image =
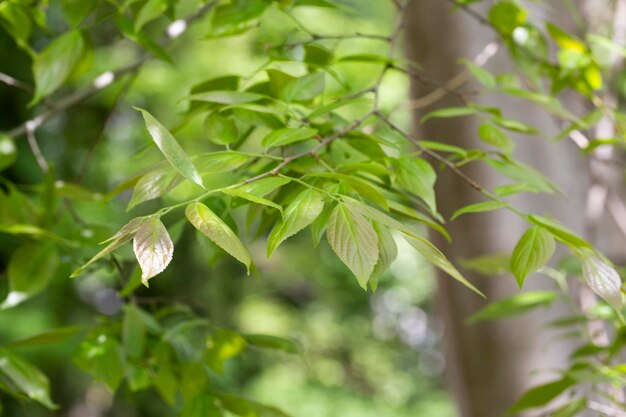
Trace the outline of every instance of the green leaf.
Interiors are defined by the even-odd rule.
[[[15,161],[17,157],[17,149],[13,140],[9,135],[0,134],[0,172],[6,168],[11,166]]]
[[[574,417],[587,408],[587,399],[583,398],[579,398],[575,400],[568,399],[568,403],[553,412],[550,417]]]
[[[483,85],[488,88],[495,88],[497,84],[495,76],[490,72],[484,68],[479,66],[472,62],[464,59],[460,61],[468,68],[468,69],[477,80]]]
[[[288,102],[297,101],[308,101],[323,93],[325,86],[325,77],[323,72],[316,72],[292,80],[284,86],[284,89],[282,90],[281,97]]]
[[[48,47],[39,54],[35,59],[33,66],[33,71],[36,85],[36,89],[32,104],[39,102],[42,98],[52,93],[60,87],[79,67],[84,58],[88,57],[89,45],[84,34],[77,30],[72,30],[64,34],[52,41]]]
[[[69,326],[61,327],[22,339],[4,344],[4,347],[12,349],[23,347],[37,346],[61,343],[72,338],[84,330],[86,330],[84,326],[76,325],[78,326]]]
[[[554,221],[539,215],[529,215],[528,217],[531,222],[536,225],[541,226],[549,232],[558,240],[574,248],[583,248],[592,249],[591,245],[573,232]]]
[[[600,297],[613,307],[616,311],[621,312],[622,305],[621,278],[616,270],[599,256],[595,254],[586,254],[582,256],[582,265],[583,277],[591,289]]]
[[[555,241],[551,234],[543,228],[538,226],[533,226],[526,231],[517,244],[513,252],[510,263],[511,271],[514,275],[520,288],[522,287],[525,279],[528,275],[533,273],[543,266],[549,261],[553,254],[555,249]]]
[[[436,173],[430,164],[422,159],[405,157],[395,160],[397,168],[396,176],[396,180],[399,185],[408,191],[423,199],[432,211],[436,212],[436,205],[434,189],[434,185],[436,181]]]
[[[231,4],[221,5],[217,7],[213,15],[211,22],[212,29],[211,36],[221,36],[241,33],[253,25],[264,12],[269,4],[266,0],[234,0]]]
[[[353,272],[362,288],[366,289],[367,283],[373,271],[379,257],[378,246],[378,238],[372,224],[358,211],[354,210],[348,205],[340,203],[334,209],[328,221],[326,233],[329,244],[345,265]]]
[[[466,206],[454,212],[451,218],[452,221],[464,214],[471,213],[477,213],[491,211],[504,207],[508,206],[508,203],[501,201],[488,200],[486,201]]]
[[[216,372],[223,373],[223,366],[226,361],[242,353],[246,347],[246,339],[238,333],[231,330],[224,329],[220,329],[212,334],[207,344],[209,347],[205,353],[205,362]]]
[[[242,186],[238,188],[249,194],[256,195],[256,196],[263,197],[277,189],[287,184],[291,181],[289,178],[274,176],[264,178]]]
[[[155,218],[150,218],[143,222],[136,232],[133,238],[133,249],[138,262],[142,271],[142,283],[148,288],[148,280],[163,271],[168,265],[172,259],[174,247],[170,237],[165,227],[159,219]]]
[[[472,258],[470,259],[464,259],[460,260],[460,264],[466,269],[472,271],[485,275],[499,275],[511,272],[510,271],[510,255],[505,253],[495,253]]]
[[[194,164],[203,176],[209,174],[228,172],[232,171],[240,167],[250,160],[250,156],[234,151],[228,151],[226,152],[218,152],[199,155],[193,158]]]
[[[236,91],[221,91],[212,91],[199,93],[186,97],[186,100],[202,101],[229,105],[254,102],[266,98],[265,96],[253,93]]]
[[[97,380],[103,381],[108,387],[114,393],[125,375],[125,362],[122,354],[122,350],[117,340],[109,335],[104,333],[94,332],[85,339],[80,345],[76,353],[74,360],[79,367],[90,374]]]
[[[141,312],[138,307],[133,304],[128,304],[123,307],[124,314],[122,322],[122,339],[126,353],[129,358],[139,359],[143,356],[146,340],[146,335],[147,331]]]
[[[247,250],[233,231],[214,213],[209,208],[203,204],[195,201],[187,206],[185,212],[186,216],[192,225],[225,251],[245,265],[249,271],[251,261],[251,257]]]
[[[168,0],[148,0],[143,6],[139,12],[135,20],[135,31],[138,32],[142,29],[144,25],[158,18],[164,14],[168,8]]]
[[[276,130],[266,136],[261,143],[263,147],[268,148],[272,147],[283,146],[313,138],[317,133],[317,129],[307,128],[286,128],[282,129]]]
[[[186,401],[181,414],[180,417],[223,417],[224,415],[220,408],[219,408],[215,397],[209,394],[201,393]]]
[[[510,153],[513,149],[515,145],[508,137],[505,133],[488,123],[484,123],[480,125],[478,132],[480,139],[484,142],[488,144],[496,147],[500,149],[506,153]]]
[[[347,175],[334,172],[318,172],[306,174],[307,177],[331,178],[337,180],[355,190],[358,194],[385,209],[389,211],[389,205],[384,195],[376,188],[365,180],[353,175]]]
[[[90,15],[98,5],[97,0],[62,0],[63,10],[66,17],[69,23],[74,27],[78,26],[82,23],[84,19]]]
[[[8,265],[7,272],[9,283],[9,293],[7,297],[0,307],[2,309],[12,307],[33,296],[41,292],[48,284],[55,274],[60,262],[59,255],[56,246],[49,242],[31,242],[20,246],[12,255]]]
[[[376,264],[369,282],[371,288],[375,290],[378,284],[378,280],[397,258],[398,250],[396,243],[388,228],[376,222],[373,225],[378,237],[379,260]]]
[[[405,234],[403,237],[430,263],[434,266],[442,270],[455,279],[482,297],[486,298],[484,294],[468,281],[445,256],[443,253],[430,242],[422,237]]]
[[[328,65],[332,62],[333,58],[333,53],[329,50],[321,45],[313,44],[305,44],[304,47],[305,54],[304,58],[304,62],[320,67],[324,67]]]
[[[260,204],[277,209],[283,217],[283,208],[278,204],[270,200],[246,192],[239,188],[227,188],[221,190],[222,193],[228,195],[244,199],[255,203]]]
[[[297,196],[289,205],[285,211],[284,219],[276,224],[269,235],[267,246],[267,257],[269,258],[276,249],[283,241],[292,236],[311,224],[320,214],[324,206],[324,201],[323,196],[319,192],[312,189],[306,189]]]
[[[141,112],[144,118],[146,126],[155,143],[168,161],[181,175],[202,187],[204,187],[199,173],[187,155],[179,144],[169,131],[162,125],[148,112],[140,108],[134,107],[137,110]]]
[[[16,2],[5,1],[5,2],[0,3],[0,23],[6,31],[16,42],[20,47],[31,53],[33,52],[28,44],[28,38],[30,37],[32,30],[32,23],[23,4]]]
[[[217,112],[209,114],[205,120],[205,127],[209,140],[219,145],[225,145],[237,142],[239,137],[237,128],[232,118],[225,116]]]
[[[519,7],[517,4],[512,1],[500,1],[492,7],[489,13],[488,18],[491,24],[499,31],[506,34],[511,34],[517,27],[522,25],[526,22],[527,12]]]
[[[126,211],[130,210],[139,204],[159,197],[170,191],[180,184],[183,179],[175,170],[168,166],[168,167],[154,170],[141,176],[134,187],[132,196],[128,204]]]
[[[529,390],[508,410],[507,414],[512,415],[528,409],[543,406],[549,403],[569,388],[575,385],[576,381],[573,379],[567,377],[562,379],[550,382],[533,388]]]
[[[587,50],[586,45],[581,41],[550,22],[547,22],[546,25],[548,32],[560,48],[574,51],[582,53]]]
[[[294,339],[262,334],[248,334],[243,336],[249,344],[260,348],[280,350],[290,353],[302,353],[302,346]]]
[[[133,238],[135,233],[149,218],[145,217],[142,217],[133,219],[119,230],[115,235],[103,243],[110,241],[112,242],[93,257],[85,264],[76,270],[71,274],[70,278],[74,278],[80,274],[89,266],[98,260],[109,254],[129,241]]]
[[[420,119],[420,123],[424,123],[429,120],[433,118],[449,118],[465,116],[477,114],[477,110],[473,108],[467,107],[450,107],[448,108],[438,109],[427,114]]]
[[[511,297],[492,302],[482,309],[468,318],[467,321],[471,323],[482,321],[492,320],[506,318],[522,314],[536,308],[548,306],[554,302],[559,297],[557,293],[546,291],[537,291],[535,292],[527,292],[515,295]]]
[[[371,99],[361,98],[357,98],[353,99],[349,99],[341,100],[341,99],[319,107],[308,114],[308,119],[313,120],[320,117],[332,112],[340,108],[356,104],[367,104],[371,103]]]
[[[4,349],[0,349],[0,373],[5,375],[15,387],[31,399],[40,403],[50,409],[54,409],[58,408],[50,398],[50,384],[48,379],[39,369],[29,362],[22,358]]]
[[[498,116],[493,118],[492,117],[492,121],[502,128],[520,133],[527,134],[535,134],[539,132],[537,129],[524,123],[517,120],[507,118]]]

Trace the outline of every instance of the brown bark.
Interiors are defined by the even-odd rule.
[[[531,370],[559,367],[567,354],[567,346],[546,345],[546,339],[553,336],[543,330],[542,324],[555,315],[555,311],[542,311],[518,319],[471,325],[464,323],[467,317],[487,303],[443,274],[439,281],[438,309],[444,325],[444,341],[449,385],[463,417],[502,417],[523,391],[538,379],[551,379],[555,375],[541,373],[531,381]],[[407,12],[407,54],[424,69],[429,79],[446,81],[464,69],[458,62],[460,58],[472,59],[495,36],[462,12],[452,12],[449,2],[442,0],[418,0],[412,2]],[[516,198],[516,206],[535,213],[554,215],[574,229],[583,224],[584,167],[575,148],[566,142],[556,145],[545,143],[545,139],[522,137],[514,156],[540,169],[563,187],[568,195],[566,200],[553,196]],[[509,213],[501,211],[462,217],[447,225],[454,241],[449,245],[433,234],[433,239],[451,259],[467,258],[499,252],[510,252],[527,225]],[[481,147],[476,140],[477,121],[470,118],[438,119],[421,125],[417,122],[424,113],[437,108],[464,105],[456,96],[450,95],[415,116],[418,137],[465,147]],[[447,218],[457,209],[474,202],[483,201],[483,197],[452,172],[440,172],[437,187],[439,211]],[[483,103],[504,108],[505,114],[546,129],[552,126],[552,121],[531,105],[495,97],[483,97]],[[485,292],[491,301],[518,292],[512,276],[487,277],[466,273],[469,279]],[[463,168],[465,172],[488,188],[503,181],[486,164],[476,163]],[[417,81],[412,86],[413,98],[422,97],[436,87]],[[509,66],[506,53],[502,50],[491,66],[503,71]],[[551,287],[547,278],[529,280],[527,288]],[[573,175],[583,171],[582,182]]]

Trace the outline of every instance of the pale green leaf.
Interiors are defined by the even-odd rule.
[[[142,271],[142,283],[148,287],[148,280],[163,271],[168,265],[172,259],[174,248],[173,243],[165,227],[159,219],[155,218],[150,218],[143,222],[133,237],[133,249]]]
[[[222,220],[205,205],[195,201],[187,206],[185,212],[186,216],[192,225],[216,244],[242,263],[249,269],[251,262],[251,257],[247,250],[239,239],[229,226],[225,224]]]
[[[259,204],[277,209],[283,216],[283,208],[278,204],[272,201],[256,195],[248,193],[243,190],[239,188],[227,188],[221,190],[222,193],[228,195],[240,198]]]
[[[82,60],[88,55],[89,47],[84,34],[77,30],[72,30],[64,34],[52,41],[49,46],[36,57],[33,65],[33,69],[36,86],[35,96],[32,103],[36,103],[42,98],[50,94],[59,88],[77,69],[80,65]]]
[[[7,350],[0,349],[0,372],[14,384],[17,389],[31,399],[40,403],[50,409],[56,409],[57,407],[52,401],[50,397],[50,384],[48,379],[39,369],[29,362],[22,358]]]
[[[616,270],[599,256],[595,254],[589,254],[582,257],[582,265],[583,277],[591,289],[600,297],[613,307],[616,311],[620,312],[622,307],[621,278]]]
[[[229,91],[225,90],[223,91],[217,90],[219,91],[212,91],[194,94],[185,98],[187,100],[202,101],[228,105],[246,103],[258,101],[267,97],[254,93],[235,91]]]
[[[537,386],[525,392],[523,396],[508,410],[508,415],[515,415],[522,411],[532,408],[540,407],[546,405],[568,389],[576,384],[575,380],[567,377],[565,378]]]
[[[507,298],[492,302],[485,307],[468,318],[468,322],[472,322],[500,319],[519,315],[527,312],[535,308],[548,306],[554,302],[559,297],[557,293],[549,291],[538,291],[534,292],[527,292],[515,295]]]
[[[269,258],[275,250],[283,241],[297,233],[312,223],[320,214],[324,206],[323,196],[319,192],[312,189],[306,189],[297,196],[289,205],[285,211],[284,219],[276,224],[269,235],[267,246],[267,257]]]
[[[58,252],[56,246],[49,242],[30,242],[19,247],[12,255],[7,269],[7,273],[9,284],[9,292],[5,300],[0,307],[2,309],[12,307],[41,292],[48,284],[55,274],[60,262]]]
[[[549,232],[558,240],[574,248],[583,248],[592,249],[592,246],[586,241],[570,230],[564,227],[555,221],[538,215],[529,215],[528,217],[531,222],[546,229]]]
[[[466,279],[446,257],[442,252],[431,243],[422,237],[405,234],[404,237],[426,260],[434,266],[442,270],[455,279],[485,299],[485,295]]]
[[[434,185],[436,181],[436,173],[430,164],[423,159],[404,157],[394,161],[397,167],[396,178],[397,183],[403,188],[421,198],[433,212],[436,212],[436,205],[434,189]]]
[[[165,157],[175,169],[179,171],[181,175],[202,187],[203,187],[202,179],[196,168],[183,149],[169,131],[162,125],[148,112],[140,108],[135,107],[135,109],[141,112],[145,121],[146,127],[154,141]]]
[[[511,272],[513,273],[521,289],[526,276],[533,273],[546,264],[553,255],[555,248],[555,244],[554,239],[550,233],[543,228],[538,226],[533,226],[525,232],[517,244],[513,252],[510,263]]]
[[[478,132],[480,139],[484,142],[488,144],[496,147],[500,149],[506,153],[510,153],[513,149],[515,145],[508,137],[505,133],[488,123],[484,123],[480,125]]]
[[[282,129],[276,130],[266,136],[262,141],[262,146],[266,148],[289,145],[298,142],[313,138],[317,133],[317,129],[307,128],[286,128]]]
[[[365,288],[379,257],[378,246],[378,238],[372,224],[358,211],[352,210],[350,206],[340,203],[335,208],[328,221],[326,232],[327,238],[332,248],[345,265],[353,272],[362,288]]]
[[[486,201],[469,205],[462,208],[454,212],[451,218],[452,221],[464,214],[473,213],[479,213],[483,212],[492,211],[504,207],[508,206],[507,202],[490,200]]]
[[[420,119],[420,123],[424,123],[429,120],[433,118],[449,118],[465,116],[477,114],[477,110],[473,108],[467,107],[450,107],[448,108],[438,109],[427,114]]]

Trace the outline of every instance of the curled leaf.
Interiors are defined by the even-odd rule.
[[[142,271],[142,283],[148,287],[148,280],[161,272],[165,269],[172,259],[174,247],[171,239],[165,227],[158,218],[152,218],[142,223],[140,228],[136,231],[133,241],[133,249]]]

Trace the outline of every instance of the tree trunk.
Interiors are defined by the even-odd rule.
[[[569,346],[554,342],[546,343],[554,335],[546,331],[542,325],[563,310],[563,306],[527,315],[521,318],[469,325],[465,321],[468,316],[485,306],[486,302],[443,274],[439,281],[438,308],[444,327],[444,345],[447,361],[447,378],[462,417],[502,417],[525,389],[541,380],[553,379],[556,375],[543,372],[530,376],[533,370],[560,367],[567,356]],[[472,60],[495,35],[461,11],[453,12],[450,2],[442,0],[419,0],[412,2],[407,12],[407,55],[421,66],[429,79],[444,81],[451,79],[465,68],[457,62],[462,58]],[[576,147],[566,142],[550,144],[540,137],[514,137],[517,146],[514,157],[539,169],[565,189],[567,197],[549,196],[516,198],[513,202],[516,207],[535,213],[553,215],[575,230],[583,225],[585,178],[574,178],[573,173],[584,173],[585,169]],[[528,225],[507,211],[463,216],[447,225],[454,241],[450,245],[433,234],[432,239],[453,261],[500,252],[510,253]],[[419,138],[443,142],[467,148],[481,148],[476,135],[478,125],[474,118],[435,119],[421,126],[418,121],[423,114],[436,108],[465,105],[456,96],[448,96],[415,115],[416,132]],[[448,219],[457,208],[486,199],[453,173],[440,170],[437,185],[439,211]],[[531,105],[520,101],[485,95],[478,102],[502,108],[505,115],[525,121],[543,130],[555,130],[551,120]],[[512,276],[488,277],[467,273],[467,277],[488,295],[489,302],[519,292]],[[506,182],[485,164],[475,163],[462,168],[466,173],[488,189]],[[487,65],[495,72],[505,72],[510,65],[505,48],[501,47],[497,56]],[[413,99],[423,97],[437,87],[415,80],[412,86]],[[536,277],[528,280],[525,289],[554,288],[548,277]]]

